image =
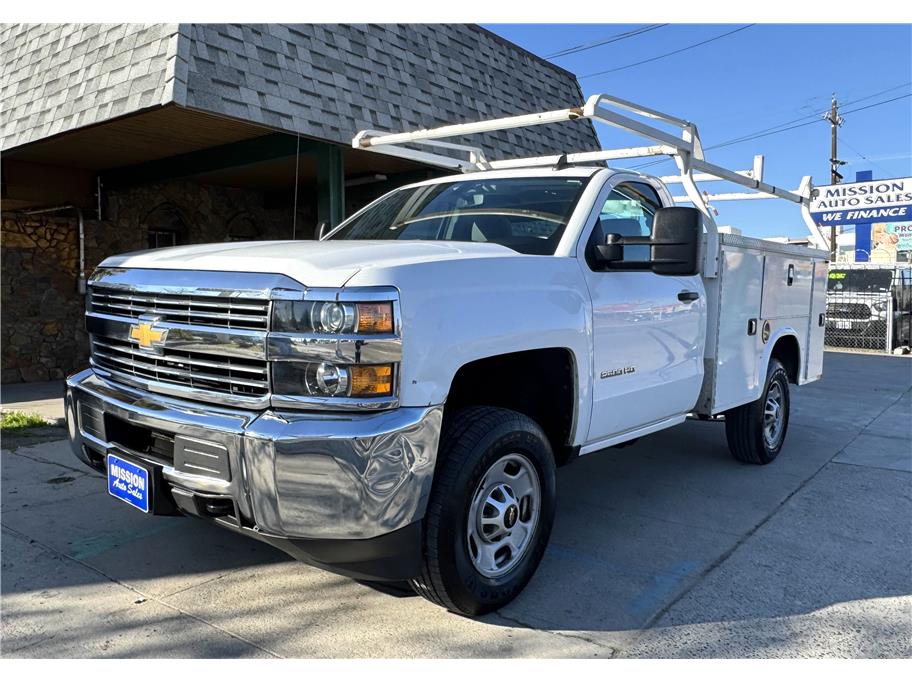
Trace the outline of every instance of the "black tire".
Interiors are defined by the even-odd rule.
[[[554,456],[547,438],[539,425],[525,415],[506,409],[490,407],[472,407],[461,410],[446,421],[442,432],[434,483],[425,518],[424,558],[420,576],[410,581],[413,589],[421,596],[460,615],[477,616],[498,609],[512,600],[532,578],[545,550],[553,523],[556,495]],[[538,477],[540,500],[537,523],[523,552],[518,554],[517,563],[502,576],[487,577],[476,569],[471,556],[467,526],[473,498],[480,488],[484,476],[495,463],[512,454],[519,454],[533,466]]]
[[[781,450],[788,428],[790,403],[788,374],[780,361],[774,358],[769,363],[765,386],[760,398],[754,402],[734,408],[725,413],[725,425],[727,441],[732,455],[740,461],[752,464],[768,464],[776,458]],[[764,417],[767,400],[772,391],[778,391],[781,397],[780,408],[782,415],[781,425],[771,443],[765,432]]]

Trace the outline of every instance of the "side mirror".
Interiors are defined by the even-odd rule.
[[[687,276],[699,274],[700,269],[700,260],[702,241],[702,215],[698,209],[689,207],[669,207],[660,209],[655,213],[651,243],[651,259],[652,271],[660,275],[672,275]]]
[[[655,214],[651,237],[631,237],[613,233],[606,235],[604,243],[596,245],[594,257],[599,266],[613,270],[642,270],[651,269],[655,274],[686,276],[698,274],[700,267],[700,254],[702,242],[702,215],[697,209],[688,207],[670,207],[659,209]],[[650,246],[650,260],[625,261],[624,256],[624,246]]]
[[[329,231],[328,227],[328,223],[324,221],[319,224],[317,228],[317,241],[321,241],[326,233]]]

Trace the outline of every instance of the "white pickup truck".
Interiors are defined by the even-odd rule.
[[[752,172],[730,172],[704,161],[694,125],[666,116],[660,121],[682,125],[681,139],[607,109],[611,105],[655,119],[658,112],[599,95],[583,107],[400,135],[360,134],[354,145],[472,171],[409,185],[377,199],[317,241],[238,243],[180,247],[109,257],[89,281],[86,318],[92,367],[67,379],[66,413],[73,450],[82,461],[106,474],[110,494],[149,514],[189,514],[268,542],[312,564],[368,580],[409,580],[417,593],[461,615],[484,613],[508,603],[529,581],[546,548],[556,506],[555,469],[579,457],[679,424],[689,416],[723,420],[731,453],[744,463],[767,464],[780,454],[788,427],[790,386],[817,380],[822,370],[827,254],[819,251],[719,233],[695,181],[720,178],[806,206],[811,183],[792,193],[765,184]],[[454,143],[439,148],[470,154],[468,161],[416,150],[415,144],[450,136],[585,117],[637,131],[659,146],[489,163],[478,150]],[[665,154],[676,158],[691,207],[679,207],[661,178],[602,166],[604,159]]]

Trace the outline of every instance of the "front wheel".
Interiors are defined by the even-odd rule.
[[[548,541],[555,511],[555,465],[549,442],[540,427],[525,415],[501,408],[475,407],[460,411],[448,421],[441,437],[436,475],[425,521],[425,545],[422,572],[411,584],[418,594],[454,612],[464,615],[480,615],[504,606],[524,588],[538,566]]]
[[[759,399],[751,403],[730,410],[725,413],[725,426],[728,445],[733,456],[743,462],[755,464],[768,464],[778,456],[784,442],[788,426],[790,403],[788,375],[782,363],[776,359],[772,359],[768,369],[765,388]]]

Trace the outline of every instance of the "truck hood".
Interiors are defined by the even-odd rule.
[[[362,241],[329,240],[321,242],[301,241],[235,242],[176,247],[123,254],[105,259],[103,267],[270,273],[286,275],[309,287],[341,287],[361,269],[371,267],[391,267],[415,263],[510,256],[518,256],[516,252],[496,244],[467,242],[366,240]]]

